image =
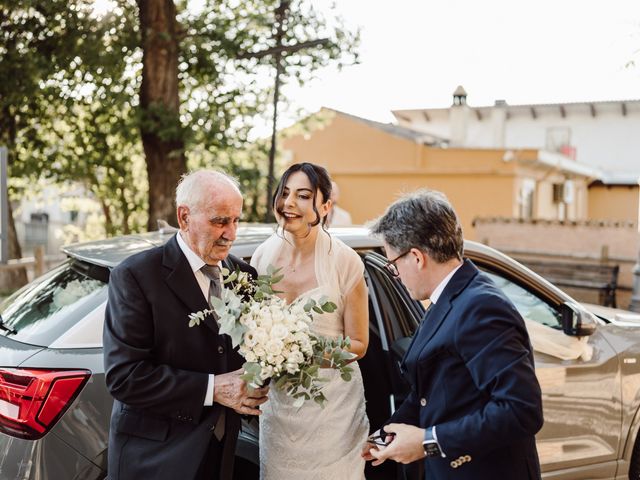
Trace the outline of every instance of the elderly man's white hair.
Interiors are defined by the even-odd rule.
[[[218,184],[221,186],[226,185],[232,187],[240,193],[238,180],[223,172],[214,170],[198,170],[183,175],[176,189],[176,207],[182,205],[194,210],[198,208],[200,203],[210,191],[211,184]]]

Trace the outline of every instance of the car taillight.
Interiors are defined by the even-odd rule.
[[[0,368],[0,432],[13,436],[33,440],[40,438],[48,432],[71,404],[92,373],[86,370],[59,370],[4,368]]]

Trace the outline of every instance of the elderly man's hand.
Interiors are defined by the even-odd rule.
[[[372,464],[376,466],[381,464],[388,459],[405,464],[424,458],[425,454],[422,444],[424,437],[425,430],[421,428],[405,424],[396,424],[392,423],[385,426],[385,431],[394,435],[390,443],[385,447],[378,449],[370,449],[370,455],[375,458]]]
[[[255,415],[260,415],[261,413],[259,406],[268,400],[267,394],[269,390],[268,386],[252,390],[240,376],[243,372],[241,368],[235,371],[223,374],[219,374],[215,376],[214,387],[214,396],[213,401],[233,409],[240,414]]]

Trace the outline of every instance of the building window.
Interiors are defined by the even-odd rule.
[[[520,189],[518,201],[519,207],[519,218],[525,219],[529,219],[533,218],[534,212],[534,206],[536,183],[534,179],[523,179]]]
[[[547,151],[560,153],[566,156],[571,148],[571,127],[549,127],[546,131],[546,135],[545,148]]]
[[[573,181],[568,180],[563,183],[553,183],[553,202],[557,204],[562,203],[566,204],[570,204],[574,202],[575,193],[575,189]]]
[[[25,247],[29,249],[39,245],[48,246],[48,229],[49,217],[48,213],[42,212],[30,213],[30,222],[25,223]]]

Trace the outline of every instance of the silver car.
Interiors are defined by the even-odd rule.
[[[6,299],[0,310],[0,479],[101,479],[106,477],[108,428],[112,401],[104,382],[101,336],[110,270],[127,256],[166,242],[171,235],[154,232],[74,245],[64,248],[69,260]],[[593,306],[585,307],[531,271],[497,251],[477,243],[467,241],[464,252],[508,294],[527,321],[535,348],[536,368],[543,391],[545,423],[537,438],[544,479],[640,479],[640,447],[636,442],[640,421],[640,317],[631,313]],[[424,311],[424,305],[411,299],[402,285],[385,271],[381,243],[361,228],[331,229],[331,233],[361,253],[369,291],[370,343],[367,355],[360,362],[364,380],[368,415],[374,428],[384,422],[409,392],[397,366]],[[244,422],[237,449],[236,478],[257,478],[257,424]],[[232,252],[247,259],[272,230],[270,226],[242,226]],[[402,479],[422,479],[421,464],[402,466],[389,462],[377,468],[367,467],[367,478]]]

